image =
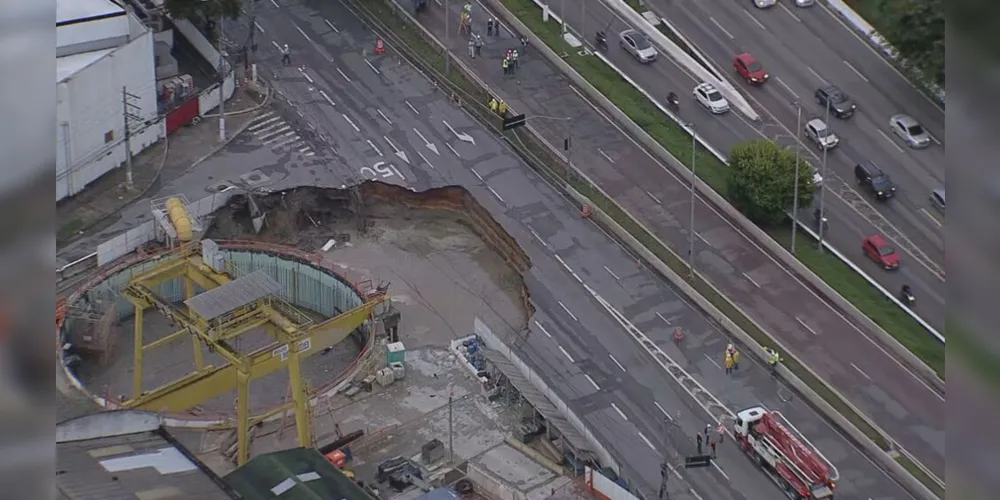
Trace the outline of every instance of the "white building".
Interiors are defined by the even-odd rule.
[[[129,113],[138,118],[130,120],[132,133],[131,148],[134,155],[164,136],[164,126],[158,117],[153,33],[126,9],[110,0],[57,0],[57,162],[56,197],[57,201],[77,193],[107,172],[123,165],[126,159],[123,88],[135,98],[129,98]]]

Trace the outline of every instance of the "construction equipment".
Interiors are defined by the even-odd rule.
[[[830,464],[815,450],[803,444],[804,438],[798,437],[789,430],[790,425],[783,424],[784,417],[777,413],[760,406],[745,409],[737,413],[733,429],[734,436],[745,453],[756,461],[758,465],[785,493],[792,500],[816,499],[831,500],[834,494],[835,482],[838,476],[834,467]]]

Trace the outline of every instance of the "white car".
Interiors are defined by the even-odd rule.
[[[839,139],[823,120],[817,118],[811,120],[806,123],[805,128],[806,135],[823,150],[827,150],[836,147],[839,143]]]
[[[710,83],[704,82],[697,85],[694,89],[693,94],[696,100],[713,114],[722,114],[728,112],[730,108],[728,102],[716,88]]]
[[[760,9],[765,9],[773,7],[777,4],[777,0],[752,0],[754,6]]]

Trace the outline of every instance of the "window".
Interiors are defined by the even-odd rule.
[[[711,91],[708,95],[707,97],[709,101],[714,102],[720,101],[722,100],[722,96],[716,91]]]
[[[879,248],[878,249],[878,253],[883,256],[886,256],[894,254],[895,252],[894,248],[890,246],[886,245]]]
[[[748,68],[750,72],[758,72],[762,70],[763,69],[761,64],[755,61],[749,64]]]
[[[105,133],[104,138],[105,144],[111,143],[114,139],[114,130],[110,130]]]
[[[919,125],[913,125],[908,128],[908,133],[913,136],[915,136],[922,135],[924,132],[921,126]]]

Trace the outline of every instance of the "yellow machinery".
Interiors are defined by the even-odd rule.
[[[283,287],[261,270],[233,279],[231,265],[228,272],[220,272],[206,265],[196,242],[185,245],[171,257],[161,260],[154,268],[133,277],[121,294],[134,305],[134,365],[132,398],[122,403],[122,407],[159,412],[182,412],[236,389],[237,420],[237,462],[240,466],[249,460],[249,428],[289,408],[294,410],[299,442],[304,447],[312,446],[309,412],[309,397],[301,371],[300,360],[341,342],[373,315],[374,308],[389,298],[383,293],[368,294],[363,305],[313,326],[306,317],[277,297]],[[189,335],[194,345],[195,372],[148,391],[143,389],[143,358],[149,350]],[[259,416],[249,415],[249,386],[251,382],[288,366],[292,401]],[[181,328],[177,331],[148,344],[143,341],[143,317],[146,310],[154,307]],[[275,339],[271,345],[243,354],[233,347],[234,339],[256,328],[263,328]],[[183,277],[186,301],[182,307],[154,292],[158,285]],[[227,360],[220,366],[205,365],[202,351],[206,347]],[[195,286],[206,291],[195,296]]]

